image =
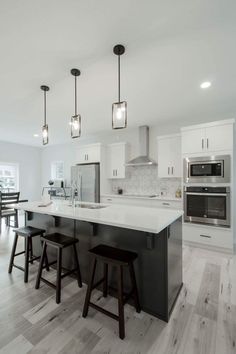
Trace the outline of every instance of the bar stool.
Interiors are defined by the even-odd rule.
[[[38,289],[40,285],[41,280],[48,285],[55,289],[56,289],[56,302],[58,305],[61,301],[61,279],[68,275],[77,272],[78,286],[82,288],[82,284],[79,263],[75,244],[78,242],[78,239],[72,238],[59,233],[54,233],[52,234],[41,237],[41,239],[43,242],[43,250],[40,261],[36,282],[35,288]],[[56,285],[50,282],[44,278],[42,276],[43,265],[45,260],[47,256],[47,247],[49,246],[55,248],[57,251],[57,260],[47,264],[49,266],[57,263],[57,272]],[[62,267],[62,250],[71,246],[73,247],[74,258],[75,264],[75,268],[71,270],[65,269],[67,268]],[[62,270],[66,270],[66,273],[62,274]]]
[[[134,265],[133,264],[138,255],[136,253],[112,247],[105,245],[101,244],[89,250],[90,253],[93,258],[90,276],[88,284],[86,296],[83,311],[83,317],[87,317],[89,306],[118,321],[119,323],[119,337],[124,340],[125,334],[124,311],[124,305],[130,297],[133,297],[135,305],[136,311],[139,313],[141,310],[138,293],[134,269]],[[108,288],[108,265],[116,266],[117,270],[118,278],[118,315],[106,310],[90,301],[91,297],[92,290],[99,285],[103,283],[103,296],[107,298]],[[129,269],[132,287],[130,293],[125,294],[123,290],[123,267],[127,265]],[[104,266],[104,274],[103,278],[94,284],[94,280],[96,269],[97,261],[101,261]]]
[[[25,226],[27,227],[23,227],[13,230],[15,233],[15,235],[12,250],[10,260],[8,272],[9,274],[12,273],[12,268],[14,267],[19,269],[24,272],[24,282],[27,283],[28,281],[29,263],[31,263],[32,264],[34,260],[36,260],[40,258],[40,256],[36,257],[33,253],[33,247],[32,238],[36,236],[42,236],[45,232],[45,230],[29,226]],[[17,244],[18,240],[18,236],[21,236],[25,238],[25,250],[21,252],[17,253],[16,252]],[[17,255],[18,256],[22,254],[25,254],[25,264],[24,268],[14,263],[14,259]],[[47,269],[48,269],[47,262],[47,257],[45,260]]]

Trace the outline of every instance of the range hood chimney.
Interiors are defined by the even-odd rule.
[[[129,161],[126,165],[127,166],[142,166],[157,165],[157,163],[149,157],[149,127],[147,126],[140,126],[139,129],[139,156]]]

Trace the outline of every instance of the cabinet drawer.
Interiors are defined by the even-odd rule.
[[[229,230],[220,228],[210,227],[212,226],[206,227],[202,226],[194,225],[183,224],[183,237],[184,241],[186,241],[198,243],[204,245],[225,248],[233,250],[233,235],[232,230]]]

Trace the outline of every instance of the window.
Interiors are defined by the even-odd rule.
[[[54,161],[53,163],[52,161],[51,168],[51,177],[53,180],[57,179],[55,180],[63,180],[64,178],[64,162],[62,161]]]
[[[19,174],[19,168],[18,164],[1,163],[0,161],[0,191],[5,192],[11,192],[18,191],[19,189],[19,182],[18,178]]]

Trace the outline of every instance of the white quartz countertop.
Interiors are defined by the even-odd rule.
[[[165,196],[159,195],[155,196],[145,195],[120,194],[102,194],[101,197],[116,198],[122,198],[139,199],[152,200],[169,201],[177,201],[181,202],[183,201],[182,198],[177,198],[174,196]]]
[[[38,206],[43,203],[39,201],[16,204],[13,206],[16,209],[33,212],[41,214],[56,216],[61,217],[107,225],[130,229],[152,233],[158,233],[171,224],[177,219],[183,215],[183,210],[173,210],[158,208],[153,208],[138,206],[134,206],[99,204],[106,207],[99,209],[90,209],[70,206],[69,201],[53,200],[51,205],[44,207]],[[82,203],[90,205],[95,203]]]

